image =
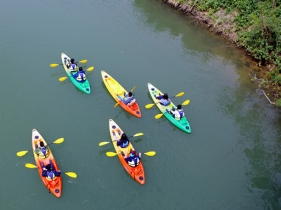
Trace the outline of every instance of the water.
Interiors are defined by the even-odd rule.
[[[133,209],[209,209],[281,209],[280,137],[281,131],[279,112],[256,90],[256,85],[250,81],[248,73],[252,62],[239,51],[194,22],[161,2],[156,0],[94,1],[51,1],[44,2],[28,0],[23,2],[2,0],[0,10],[0,59],[1,63],[0,92],[0,145],[0,164],[1,168],[0,203],[1,209]],[[16,152],[31,149],[31,132],[33,128],[37,129],[49,143],[61,137],[66,138],[64,143],[50,147],[62,171],[72,171],[78,173],[78,179],[72,179],[63,175],[63,191],[61,199],[57,199],[46,190],[40,179],[36,169],[26,169],[24,163],[35,163],[31,152],[21,158],[16,156]],[[142,157],[146,174],[146,183],[143,187],[133,180],[124,170],[116,157],[111,159],[104,154],[108,151],[113,151],[112,145],[98,146],[98,142],[110,140],[108,125],[108,119],[113,119],[129,136],[142,131],[144,136],[131,139],[134,146],[140,153],[153,150],[158,153],[155,157]],[[172,96],[184,90],[185,96],[173,99],[174,104],[181,103],[188,99],[192,102],[183,108],[192,128],[192,134],[186,134],[175,127],[164,118],[155,121],[154,116],[159,113],[158,108],[144,109],[145,105],[152,102],[147,89],[148,82]],[[77,60],[87,59],[84,69],[94,65],[95,70],[87,75],[92,87],[91,95],[87,95],[76,89],[70,81],[59,83],[58,78],[66,76],[62,67],[50,68],[49,63],[60,63],[60,54],[63,52]],[[128,90],[135,86],[134,93],[142,111],[142,118],[138,119],[128,114],[119,107],[113,108],[115,103],[103,84],[100,73],[104,69]]]

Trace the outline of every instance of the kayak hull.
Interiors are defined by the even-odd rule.
[[[191,133],[191,128],[186,116],[182,117],[182,119],[180,120],[176,120],[172,115],[172,114],[166,112],[166,109],[170,110],[171,109],[174,107],[177,107],[171,102],[169,105],[165,106],[164,106],[159,103],[161,101],[157,99],[156,99],[154,95],[158,96],[159,95],[163,95],[163,93],[158,89],[154,86],[152,84],[148,83],[148,89],[152,99],[153,99],[154,103],[158,103],[156,105],[159,109],[171,123],[177,127],[185,132],[190,133]]]
[[[60,175],[60,177],[56,177],[55,179],[50,181],[45,177],[42,176],[42,172],[43,168],[42,167],[42,163],[45,166],[50,163],[50,159],[51,160],[54,167],[57,172],[59,169],[56,161],[49,147],[47,146],[49,150],[49,152],[46,158],[42,159],[35,153],[36,145],[40,145],[39,144],[40,141],[44,142],[44,145],[47,145],[46,141],[44,139],[36,129],[33,129],[32,132],[32,144],[33,152],[37,168],[38,168],[39,176],[40,176],[42,181],[45,186],[52,194],[58,198],[61,197],[62,193],[62,179]]]
[[[80,82],[75,79],[72,74],[74,74],[67,68],[66,64],[69,63],[71,58],[66,55],[67,54],[61,53],[62,65],[63,63],[64,70],[65,70],[67,75],[71,81],[78,89],[87,94],[90,94],[91,90],[89,82],[87,79],[83,82]],[[78,67],[77,70],[78,72]]]
[[[109,121],[109,130],[113,145],[115,149],[121,164],[131,177],[136,181],[141,184],[145,184],[145,174],[143,165],[141,159],[138,165],[136,167],[132,167],[128,165],[121,153],[122,151],[126,154],[127,153],[132,149],[135,150],[130,141],[129,144],[126,148],[122,148],[118,146],[115,140],[116,139],[120,139],[123,132],[119,126],[111,119]]]
[[[141,117],[141,113],[139,105],[136,102],[131,105],[127,105],[118,98],[117,95],[123,96],[125,91],[127,93],[128,93],[116,80],[103,70],[102,69],[101,74],[102,78],[105,85],[107,89],[112,96],[116,102],[118,102],[121,107],[128,112],[134,116],[139,118]]]

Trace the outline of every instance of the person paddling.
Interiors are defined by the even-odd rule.
[[[54,168],[53,164],[52,163],[50,159],[50,163],[45,166],[44,167],[44,163],[42,166],[43,168],[42,172],[42,176],[47,178],[49,180],[54,180],[55,178],[60,176],[61,174],[60,170],[56,171]]]
[[[48,157],[49,153],[49,149],[45,146],[43,141],[40,141],[39,146],[39,148],[37,144],[36,145],[35,153],[39,156],[39,158],[43,159],[47,157]]]
[[[122,148],[126,148],[129,144],[129,140],[126,134],[124,133],[120,136],[122,137],[118,140],[116,140],[117,142],[117,146],[120,146]]]
[[[82,67],[79,67],[79,71],[75,74],[72,76],[77,79],[76,80],[80,82],[84,82],[86,79],[86,75]]]
[[[177,109],[174,108],[170,110],[166,109],[167,112],[171,114],[172,114],[173,117],[177,120],[181,120],[181,118],[185,116],[184,112],[181,105],[179,104],[177,107]]]
[[[140,152],[138,156],[136,152],[136,151],[131,149],[130,152],[127,157],[125,157],[125,159],[129,166],[130,165],[132,167],[137,167],[135,166],[139,165],[140,160],[141,156],[141,154]],[[125,156],[124,153],[121,154],[124,156]]]
[[[70,63],[68,63],[66,64],[67,68],[71,71],[76,71],[77,69],[77,64],[73,58],[71,58]]]
[[[155,98],[159,100],[160,100],[160,104],[164,106],[165,106],[169,105],[171,101],[170,100],[167,93],[166,93],[163,95],[156,96],[155,94]]]
[[[131,91],[130,92],[129,91],[127,95],[125,91],[124,94],[124,98],[120,97],[122,96],[117,95],[117,97],[127,105],[131,105],[136,101]]]

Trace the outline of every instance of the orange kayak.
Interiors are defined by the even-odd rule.
[[[42,167],[42,163],[45,166],[50,163],[50,159],[56,171],[60,170],[59,169],[54,157],[49,147],[47,146],[46,146],[47,150],[46,154],[45,156],[41,155],[37,155],[35,151],[36,149],[36,145],[40,146],[39,145],[41,140],[44,144],[45,145],[48,145],[40,134],[36,129],[33,129],[32,132],[32,146],[35,160],[38,171],[41,178],[44,184],[49,191],[50,192],[55,196],[59,198],[60,196],[61,198],[62,190],[62,180],[61,176],[59,177],[55,177],[55,179],[51,180],[49,180],[45,177],[42,176],[42,172],[43,168]]]
[[[105,85],[108,90],[117,103],[118,102],[121,107],[131,114],[139,118],[141,117],[141,112],[139,107],[136,101],[134,103],[127,105],[116,96],[118,95],[122,97],[124,96],[124,92],[128,93],[117,81],[103,70],[102,69],[101,74],[102,78]]]
[[[130,141],[129,145],[125,148],[118,147],[115,139],[120,139],[123,132],[119,126],[111,119],[109,121],[109,129],[113,145],[118,155],[119,159],[121,163],[125,169],[134,180],[141,184],[143,184],[145,183],[145,177],[144,168],[141,160],[140,160],[138,165],[135,167],[130,166],[125,160],[121,153],[122,152],[126,154],[132,149],[135,150]]]

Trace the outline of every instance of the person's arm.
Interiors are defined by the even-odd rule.
[[[117,144],[117,146],[120,146],[121,144],[121,140],[116,140]]]
[[[159,100],[161,100],[163,97],[163,95],[162,95],[155,97]]]
[[[117,95],[118,99],[122,101],[123,101],[123,98],[121,96]]]
[[[47,169],[44,167],[42,171],[42,175],[43,177],[47,177]]]
[[[56,171],[54,169],[54,172],[55,176],[59,177],[61,174],[60,170]]]
[[[176,110],[172,109],[169,111],[171,114],[175,114]]]

